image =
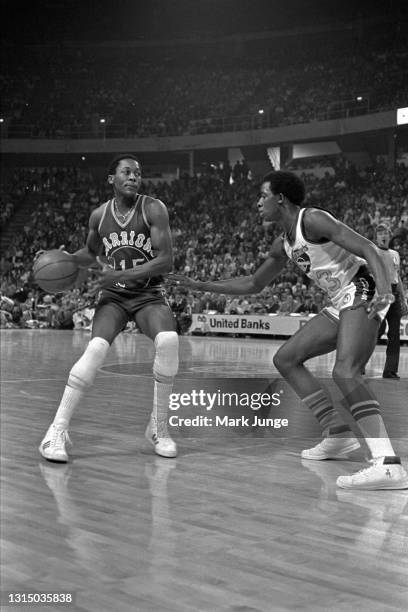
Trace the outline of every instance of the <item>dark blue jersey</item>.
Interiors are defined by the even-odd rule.
[[[135,204],[126,217],[118,213],[114,197],[104,204],[101,220],[98,227],[98,231],[103,243],[105,254],[104,260],[115,270],[127,270],[152,260],[155,256],[152,250],[150,229],[145,210],[146,201],[149,196],[138,195],[136,199]],[[159,288],[163,280],[162,276],[138,280],[128,279],[124,282],[115,283],[109,290],[127,297],[133,296],[137,292],[149,290],[149,288]]]

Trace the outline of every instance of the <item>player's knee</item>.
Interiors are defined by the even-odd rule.
[[[154,377],[160,382],[167,382],[173,379],[178,370],[179,358],[179,342],[178,333],[171,331],[164,331],[158,333],[155,338],[154,344],[155,346],[155,355],[153,367]]]
[[[289,351],[284,347],[283,347],[277,351],[273,357],[273,361],[274,365],[279,372],[283,375],[291,370],[294,366],[298,365],[298,361],[293,353]]]
[[[98,368],[103,364],[110,346],[106,340],[100,337],[94,337],[89,343],[81,358],[75,363],[70,372],[68,380],[68,385],[74,388],[83,389],[92,385],[94,381]]]
[[[348,359],[337,359],[332,372],[332,376],[335,382],[340,382],[345,380],[354,378],[357,376],[361,375],[364,364],[355,364]]]

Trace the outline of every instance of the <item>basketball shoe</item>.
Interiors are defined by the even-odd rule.
[[[54,424],[51,424],[40,445],[39,450],[42,456],[49,461],[64,463],[68,462],[69,458],[67,451],[67,446],[72,446],[67,430],[57,428]]]
[[[337,485],[342,488],[347,489],[369,490],[408,489],[408,474],[402,466],[399,457],[381,457],[373,460],[372,465],[351,475],[341,476],[337,479]]]
[[[304,459],[321,461],[319,460],[336,459],[346,459],[351,452],[359,448],[360,444],[355,437],[346,438],[334,437],[326,437],[313,448],[303,450],[300,455]]]
[[[167,423],[162,419],[158,421],[152,414],[145,432],[146,439],[153,445],[155,453],[160,456],[168,458],[173,458],[177,456],[177,447],[175,442],[171,438],[167,429]]]

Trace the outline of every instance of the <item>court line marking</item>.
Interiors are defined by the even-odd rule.
[[[255,444],[249,444],[244,446],[234,446],[231,450],[231,454],[230,458],[234,458],[235,451],[239,451],[249,449],[253,449]],[[188,456],[195,456],[201,453],[209,454],[209,448],[207,447],[203,449],[193,452],[189,452],[180,454],[180,458]],[[256,447],[263,447],[270,446],[270,442],[266,441],[256,445]],[[182,443],[178,442],[179,446],[182,447]],[[220,454],[225,457],[230,455]],[[255,459],[255,457],[251,459]]]
[[[5,383],[16,383],[27,382],[54,381],[58,381],[67,380],[64,378],[65,379],[59,378],[46,378],[42,379],[36,378],[31,379],[25,378],[26,379],[21,379],[3,380],[0,382]]]
[[[21,390],[20,389],[19,393],[24,396],[31,399],[43,400],[44,401],[49,401],[49,396],[34,395],[25,391]]]
[[[57,382],[66,381],[67,377],[62,378],[32,378],[1,380],[1,384],[9,384],[33,382],[43,382],[50,381]],[[118,372],[106,372],[102,370],[98,370],[97,374],[102,374],[104,378],[111,377],[127,377],[153,379],[153,373],[147,374],[138,373],[132,374],[125,374]],[[183,377],[183,372],[175,376],[178,380],[196,380],[193,376]],[[226,376],[215,376],[212,378],[222,380],[225,378],[232,379],[236,378],[239,379],[239,376],[228,376],[226,372]],[[367,380],[383,380],[381,375],[375,375],[373,376],[367,376]],[[260,372],[256,378],[268,378],[268,373],[264,373]],[[404,381],[406,378],[402,375],[400,380]],[[188,372],[188,374],[194,374],[194,372]],[[231,372],[231,374],[237,374],[237,372]],[[208,372],[208,374],[218,374],[214,373]]]
[[[33,382],[37,382],[52,381],[56,382],[67,381],[67,377],[63,377],[65,378],[33,378],[17,379],[5,380],[1,380],[1,383],[8,383],[12,384],[14,383]],[[106,377],[114,377],[118,376],[114,373],[109,373],[111,374],[106,374]],[[134,375],[137,376],[142,376],[148,378],[152,377],[152,374],[151,376],[143,375]],[[123,375],[121,376],[125,376],[127,375]]]

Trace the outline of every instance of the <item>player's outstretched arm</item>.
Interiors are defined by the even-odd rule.
[[[370,306],[370,317],[375,316],[376,312],[394,301],[391,289],[391,282],[383,259],[379,250],[374,243],[353,230],[351,228],[322,210],[314,209],[307,214],[305,220],[305,227],[308,237],[314,240],[325,238],[337,244],[352,253],[366,260],[367,264],[375,279],[377,291],[377,295],[372,302]]]
[[[274,241],[269,256],[254,274],[218,281],[195,281],[183,275],[175,274],[169,275],[168,280],[175,283],[194,290],[201,291],[206,291],[223,294],[246,295],[259,293],[279,274],[286,264],[286,255],[283,249],[282,243],[282,239],[279,238]]]

